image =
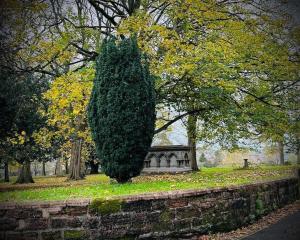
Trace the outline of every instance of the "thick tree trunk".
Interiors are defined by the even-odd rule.
[[[197,164],[196,151],[196,133],[197,121],[197,117],[192,115],[189,115],[187,123],[187,129],[188,141],[188,145],[190,149],[190,155],[191,167],[193,171],[198,171],[199,169]]]
[[[69,180],[79,180],[84,178],[84,170],[81,161],[81,153],[82,143],[82,139],[77,139],[79,140],[76,140],[72,143],[71,156],[70,171]]]
[[[279,157],[279,163],[280,165],[284,165],[284,146],[283,141],[278,141],[278,145]]]
[[[16,183],[21,183],[19,184],[28,183],[34,183],[31,172],[30,167],[30,161],[24,161],[22,165],[22,166],[19,171],[19,175],[16,181]]]
[[[42,175],[45,176],[46,176],[45,163],[46,162],[42,161]]]
[[[93,160],[89,162],[90,164],[91,169],[90,174],[98,174],[99,172],[98,171],[99,163],[98,162],[94,162]]]
[[[9,161],[5,160],[4,165],[4,180],[5,182],[9,182],[9,175],[8,162]]]

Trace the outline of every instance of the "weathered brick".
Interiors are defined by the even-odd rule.
[[[5,209],[0,209],[0,218],[1,218],[5,217],[7,210]]]
[[[140,200],[136,201],[124,202],[122,205],[122,210],[125,212],[132,212],[132,211],[136,212],[147,211],[151,211],[151,201],[143,200]]]
[[[191,220],[191,224],[192,228],[195,228],[204,224],[202,217],[199,216],[199,217],[192,218]]]
[[[124,231],[126,232],[129,228],[130,230],[131,224],[132,223],[121,224],[107,223],[105,224],[101,224],[99,229],[103,232],[110,231],[115,232],[113,231],[117,232],[121,231],[124,232]]]
[[[98,240],[103,239],[101,236],[101,231],[100,233],[99,229],[95,229],[87,231],[88,232],[87,239],[92,240]]]
[[[148,213],[142,212],[138,213],[136,213],[132,215],[132,219],[131,221],[132,223],[129,230],[129,233],[133,234],[137,234],[139,231],[142,235],[142,233],[146,233],[151,231],[153,223],[157,223],[157,222],[161,221],[160,216],[161,216],[161,212],[150,212]]]
[[[173,208],[184,207],[188,205],[188,203],[187,199],[183,198],[184,199],[170,199],[167,203],[167,205],[169,208]]]
[[[131,222],[132,216],[134,216],[134,214],[132,213],[117,213],[115,214],[105,215],[101,217],[101,224],[111,224],[112,222],[116,224],[130,224]]]
[[[138,222],[131,224],[132,225],[128,228],[127,233],[127,234],[134,235],[138,236],[146,233],[151,232],[152,228],[152,224],[154,223],[142,222]]]
[[[88,207],[86,206],[67,206],[62,208],[62,214],[73,216],[79,216],[86,215],[87,213]]]
[[[108,230],[100,231],[100,232],[98,236],[95,240],[102,239],[127,239],[126,232],[127,234],[127,230],[121,230],[111,229],[113,230]]]
[[[182,208],[176,208],[176,218],[180,219],[191,218],[199,216],[201,216],[201,213],[199,209],[198,208],[190,207],[184,207]]]
[[[52,218],[51,220],[51,224],[52,228],[56,229],[59,228],[67,228],[65,227],[74,228],[81,227],[83,223],[83,220],[81,218],[77,217],[61,217],[59,218]]]
[[[40,209],[27,208],[17,207],[19,208],[11,209],[7,209],[6,216],[9,217],[19,219],[36,218],[41,218],[42,216],[42,210]]]
[[[38,238],[38,233],[36,232],[9,232],[8,234],[7,232],[6,240],[37,240]]]
[[[231,204],[231,208],[236,209],[238,209],[246,207],[247,205],[246,199],[242,198],[238,198],[240,199],[234,199]]]
[[[58,216],[63,214],[62,210],[62,206],[53,206],[51,207],[46,209],[47,213],[48,211],[49,216]]]
[[[164,199],[161,200],[159,199],[155,200],[152,200],[151,203],[151,207],[152,211],[159,210],[163,210],[167,208],[167,201]]]
[[[182,220],[174,220],[172,223],[174,227],[175,232],[176,230],[179,231],[187,230],[191,229],[191,225],[192,219],[186,219]]]
[[[206,202],[206,200],[202,198],[196,198],[192,199],[189,203],[189,205],[195,208],[203,209],[207,209],[213,207],[215,204],[214,203],[210,201]]]
[[[101,218],[99,217],[87,217],[89,218],[85,218],[83,224],[82,223],[83,228],[88,229],[98,229],[100,224],[101,224]]]
[[[42,240],[59,240],[63,239],[62,236],[61,232],[59,231],[50,231],[48,232],[42,232],[41,234]]]
[[[47,229],[49,226],[49,220],[47,219],[24,219],[26,220],[21,220],[22,222],[23,223],[19,225],[19,230],[38,230]]]
[[[17,228],[18,227],[18,223],[16,219],[10,218],[0,218],[0,230],[13,230]]]
[[[49,216],[59,216],[63,215],[74,216],[83,216],[87,214],[87,212],[88,206],[84,205],[66,206],[65,204],[64,206],[60,205],[61,206],[53,206],[46,209],[46,210],[49,214]]]

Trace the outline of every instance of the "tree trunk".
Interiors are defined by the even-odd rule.
[[[81,153],[82,143],[82,139],[76,139],[72,144],[71,154],[70,173],[69,180],[79,180],[84,178],[84,170],[81,161]]]
[[[58,176],[62,176],[63,175],[62,171],[61,160],[59,157],[55,165],[55,175]]]
[[[284,146],[283,141],[278,141],[278,145],[279,157],[279,163],[280,165],[284,165]]]
[[[22,166],[19,171],[19,175],[16,181],[16,183],[21,183],[19,184],[28,183],[34,183],[31,172],[30,167],[30,161],[24,161],[22,165]]]
[[[196,133],[197,121],[197,117],[192,115],[189,115],[188,117],[187,126],[188,144],[188,145],[190,149],[190,155],[191,167],[193,171],[198,171],[199,169],[197,164],[196,151]]]
[[[300,147],[298,147],[297,150],[297,164],[299,164],[300,166]]]
[[[46,176],[45,163],[46,162],[42,161],[42,175],[45,176]]]
[[[91,169],[90,174],[98,174],[99,172],[98,171],[99,163],[98,162],[94,162],[93,160],[89,162],[90,164]]]
[[[243,168],[245,169],[249,167],[248,159],[244,159],[244,164]]]
[[[5,182],[9,182],[9,175],[8,162],[9,161],[5,160],[4,165],[4,180]]]
[[[37,162],[33,162],[33,168],[34,176],[37,176],[38,172],[38,169]]]
[[[65,170],[66,174],[69,174],[69,168],[68,163],[68,159],[66,159],[65,162]]]

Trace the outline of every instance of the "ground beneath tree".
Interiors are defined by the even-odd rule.
[[[194,240],[298,240],[300,235],[300,201],[296,202],[267,215],[262,218],[255,223],[247,226],[243,228],[227,233],[221,233],[209,235],[202,236],[194,238]]]

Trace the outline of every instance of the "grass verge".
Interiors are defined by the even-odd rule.
[[[293,166],[258,166],[254,168],[244,169],[235,169],[227,167],[205,168],[198,172],[172,175],[173,174],[149,175],[141,176],[134,178],[132,183],[120,184],[110,182],[109,178],[102,174],[87,176],[85,180],[73,182],[65,182],[65,178],[51,177],[35,178],[36,183],[30,185],[40,184],[42,186],[34,189],[28,189],[22,190],[23,185],[17,186],[17,190],[13,191],[4,190],[6,187],[11,185],[6,183],[1,183],[0,202],[13,201],[19,202],[37,200],[62,200],[78,198],[104,198],[127,195],[175,190],[186,189],[203,189],[241,185],[258,182],[275,180],[295,176],[295,171],[297,167]],[[50,183],[55,183],[54,185]]]

